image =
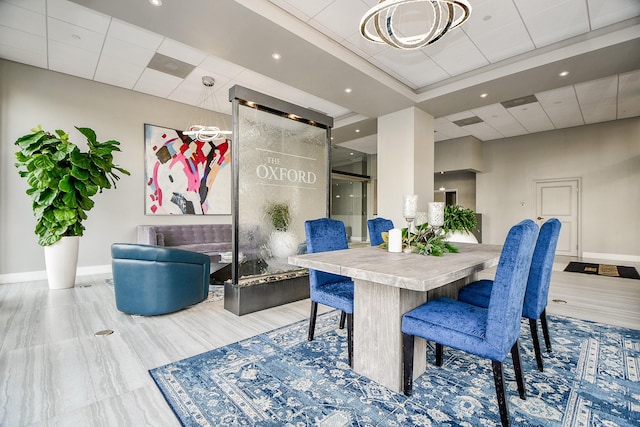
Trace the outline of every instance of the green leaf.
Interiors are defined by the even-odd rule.
[[[71,175],[66,175],[59,181],[58,188],[62,191],[66,193],[67,193],[71,192],[75,190],[75,188],[72,181]]]

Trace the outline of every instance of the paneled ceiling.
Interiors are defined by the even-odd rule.
[[[359,19],[378,0],[165,0],[162,7],[154,7],[146,0],[0,0],[0,57],[19,62],[181,102],[201,106],[229,114],[228,88],[238,84],[336,117],[335,142],[367,152],[375,152],[376,117],[415,105],[435,116],[436,142],[471,135],[483,141],[630,117],[640,116],[640,0],[473,0],[471,18],[461,27],[452,31],[434,44],[418,50],[403,51],[365,41],[359,34]],[[210,75],[216,79],[213,98],[203,102],[201,76]],[[413,2],[403,15],[410,26],[413,17],[424,18],[421,2]]]

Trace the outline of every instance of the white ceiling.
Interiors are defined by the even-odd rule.
[[[403,51],[365,41],[358,33],[360,17],[378,0],[192,0],[185,2],[166,0],[161,8],[154,8],[146,0],[0,0],[0,57],[193,105],[202,103],[202,75],[215,76],[214,97],[203,106],[229,114],[228,90],[235,83],[336,117],[335,138],[367,152],[375,151],[375,117],[414,105],[434,115],[437,141],[472,135],[483,141],[624,118],[640,116],[640,0],[474,0],[471,18],[461,28],[453,30],[436,43],[419,50]],[[184,79],[146,67],[156,52],[196,67]],[[533,94],[538,101],[506,109],[500,102]],[[481,122],[460,127],[453,122],[473,116]],[[273,51],[283,55],[278,62],[270,57]],[[564,78],[557,75],[563,69],[571,73]]]

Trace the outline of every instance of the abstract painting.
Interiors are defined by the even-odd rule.
[[[231,141],[227,139],[208,141],[194,140],[175,129],[145,124],[145,214],[153,215],[208,214],[231,214]]]

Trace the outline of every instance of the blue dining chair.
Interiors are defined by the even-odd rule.
[[[526,395],[521,368],[518,340],[520,329],[520,318],[533,251],[539,227],[531,220],[524,220],[510,229],[501,253],[492,290],[489,308],[484,308],[447,298],[438,298],[423,304],[403,315],[402,320],[403,346],[403,384],[404,394],[409,396],[412,392],[414,337],[420,337],[436,343],[436,366],[442,366],[443,345],[491,360],[501,421],[503,426],[509,426],[509,417],[502,366],[507,354],[511,352],[520,399],[525,399]]]
[[[381,232],[387,232],[395,227],[391,220],[378,217],[380,218],[369,219],[367,223],[371,246],[378,246],[384,242],[381,236]]]
[[[352,366],[353,346],[353,330],[354,282],[348,277],[320,271],[309,268],[311,309],[308,336],[309,341],[313,341],[318,307],[319,303],[342,311],[341,327],[342,327],[345,314],[347,323],[348,355],[349,366]],[[348,245],[344,222],[328,218],[319,219],[305,221],[305,229],[307,249],[307,253],[313,253],[347,249]]]
[[[546,310],[553,263],[561,226],[560,220],[552,218],[544,223],[540,229],[533,255],[531,267],[529,274],[522,313],[522,317],[529,319],[531,333],[538,370],[543,373],[543,364],[538,335],[537,319],[540,319],[547,352],[552,351],[546,316]],[[460,289],[457,300],[482,307],[488,307],[492,290],[493,280],[484,279],[472,283]]]

